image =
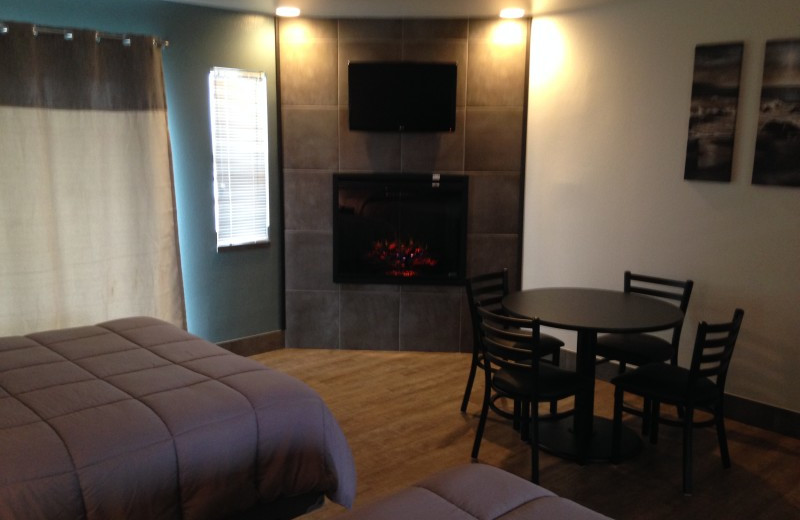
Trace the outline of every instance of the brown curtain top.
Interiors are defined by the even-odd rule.
[[[154,45],[153,36],[131,35],[129,47],[118,38],[96,38],[97,32],[89,30],[73,30],[73,40],[66,40],[63,34],[40,31],[35,36],[33,24],[7,23],[8,32],[0,34],[0,105],[65,109],[117,110],[150,110],[166,108],[160,46]]]

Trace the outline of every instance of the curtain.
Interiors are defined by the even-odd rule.
[[[133,315],[149,315],[185,327],[185,315],[178,249],[173,184],[160,47],[151,36],[104,37],[93,31],[45,31],[27,24],[5,24],[9,29],[0,35],[0,336],[88,324]]]

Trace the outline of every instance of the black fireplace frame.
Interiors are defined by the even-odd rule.
[[[348,284],[432,285],[462,285],[466,278],[467,232],[469,184],[467,175],[419,173],[334,173],[332,202],[333,218],[333,283]],[[339,206],[339,193],[349,185],[370,183],[383,186],[387,189],[412,189],[419,193],[420,190],[428,196],[443,194],[452,201],[457,201],[457,221],[451,224],[455,234],[447,237],[456,243],[454,255],[450,260],[448,268],[444,273],[425,273],[409,277],[375,273],[355,272],[348,272],[345,268],[346,261],[342,259],[343,252],[340,238],[343,231],[342,221],[345,217]]]

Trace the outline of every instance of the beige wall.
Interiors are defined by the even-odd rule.
[[[621,288],[624,269],[696,281],[684,331],[681,362],[687,365],[698,320],[727,320],[737,305],[745,310],[745,320],[729,376],[728,393],[792,411],[800,410],[800,188],[753,186],[751,180],[765,40],[800,37],[800,5],[797,0],[643,0],[617,3],[533,20],[532,31],[524,226],[523,287],[571,285]],[[744,41],[743,70],[731,183],[683,181],[694,51],[696,44]]]

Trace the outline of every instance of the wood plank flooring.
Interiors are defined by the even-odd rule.
[[[459,408],[469,366],[468,354],[285,349],[252,356],[256,360],[301,379],[319,392],[339,421],[354,454],[358,476],[357,506],[376,500],[440,470],[471,461],[470,452],[477,424],[483,387],[482,373],[476,383],[467,413],[461,413]],[[800,519],[800,439],[789,438],[730,420],[726,422],[733,468],[723,470],[713,429],[695,430],[694,495],[689,498],[681,494],[681,437],[678,428],[661,427],[658,445],[645,443],[641,455],[620,465],[604,464],[581,465],[541,453],[541,485],[561,495],[616,519]],[[490,416],[478,459],[528,479],[530,472],[528,448],[504,420]],[[596,387],[596,414],[611,418],[613,386],[598,380]],[[302,518],[312,520],[332,518],[345,509],[328,501],[324,507]],[[639,430],[639,418],[625,415],[625,423]]]

